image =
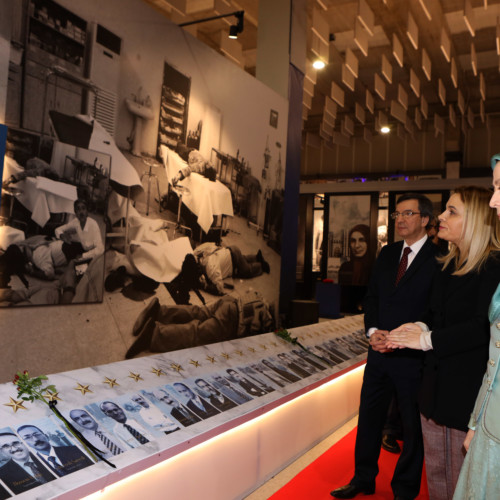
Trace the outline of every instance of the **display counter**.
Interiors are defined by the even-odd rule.
[[[94,463],[88,452],[45,403],[24,401],[17,397],[16,386],[11,383],[0,385],[0,486],[0,498],[81,498],[87,495],[111,498],[193,498],[203,495],[204,499],[242,498],[353,416],[358,409],[361,380],[368,344],[364,334],[362,315],[291,329],[290,333],[307,351],[278,337],[272,333],[51,375],[48,380],[57,390],[48,397],[57,401],[57,408],[68,421],[90,441],[115,468],[103,461]]]

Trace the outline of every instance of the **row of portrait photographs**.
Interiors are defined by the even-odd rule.
[[[0,488],[0,499],[10,497],[12,493],[16,495],[77,471],[93,464],[92,460],[78,445],[66,431],[55,422],[51,416],[14,428],[9,427],[0,428],[0,481],[9,491]]]
[[[268,394],[346,361],[367,351],[368,343],[363,331],[359,330],[308,348],[307,351],[300,349],[280,353],[240,367],[227,369],[201,377],[188,379],[97,402],[63,412],[65,416],[100,453],[103,458],[107,459],[209,418],[259,397]],[[18,494],[90,465],[92,461],[53,416],[12,429],[8,427],[0,429],[0,500],[11,497],[11,493]]]
[[[347,335],[343,338],[326,342],[313,348],[308,352],[298,349],[288,353],[282,353],[242,367],[228,369],[199,378],[192,378],[147,390],[141,390],[134,394],[121,396],[69,411],[67,415],[87,439],[107,458],[193,424],[201,421],[284,387],[349,359],[366,351],[368,342],[363,337]]]

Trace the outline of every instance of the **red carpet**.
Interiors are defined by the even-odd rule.
[[[351,432],[302,471],[280,490],[270,497],[271,500],[331,500],[330,491],[348,483],[352,477],[354,470],[354,449],[356,430],[355,428]],[[379,461],[379,472],[376,483],[376,494],[369,496],[359,495],[355,499],[380,500],[393,500],[393,495],[390,485],[391,478],[399,455],[389,453],[382,449]],[[420,495],[416,498],[420,500],[429,500],[424,470]]]

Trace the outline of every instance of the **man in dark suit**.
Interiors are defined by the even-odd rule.
[[[231,378],[231,382],[232,381],[236,383],[249,394],[253,396],[259,396],[257,397],[263,396],[268,393],[265,390],[260,388],[255,384],[246,378],[241,375],[240,373],[233,369],[227,369],[226,371]]]
[[[235,386],[230,383],[228,379],[220,374],[217,373],[212,376],[210,381],[214,387],[234,401],[238,404],[242,404],[253,399],[250,395],[239,390]]]
[[[171,408],[170,415],[174,418],[184,426],[189,426],[202,420],[189,410],[182,405],[168,393],[162,389],[156,390],[158,391],[153,391],[153,395],[157,400],[162,402]]]
[[[12,497],[12,496],[4,487],[0,485],[0,500],[5,500]]]
[[[361,393],[358,426],[355,449],[355,471],[350,483],[331,492],[334,498],[353,498],[361,493],[374,494],[383,429],[392,395],[396,394],[403,425],[404,448],[398,460],[391,484],[395,499],[411,500],[418,496],[420,487],[423,461],[423,446],[417,396],[421,376],[422,352],[408,349],[392,351],[386,348],[386,336],[389,331],[406,322],[417,321],[427,305],[432,283],[437,267],[436,255],[437,247],[427,238],[426,227],[432,215],[432,203],[425,196],[418,194],[405,194],[398,199],[395,212],[391,216],[395,221],[396,231],[404,240],[382,248],[374,268],[365,300],[365,330],[370,339],[370,344]]]
[[[23,425],[17,429],[18,434],[31,448],[37,452],[38,458],[42,460],[47,466],[51,470],[58,476],[63,476],[84,468],[94,463],[75,445],[52,447],[48,436],[37,427],[32,425]]]
[[[203,379],[199,378],[195,380],[195,383],[202,392],[201,395],[206,396],[211,404],[220,411],[225,411],[233,408],[237,406],[235,402],[234,402],[212,386]]]
[[[53,480],[55,478],[28,449],[14,433],[5,432],[0,434],[0,458],[7,460],[0,468],[0,478],[16,495],[24,492]],[[0,492],[0,498],[7,498],[7,496],[2,496],[2,492]]]
[[[279,353],[277,356],[280,361],[288,370],[293,372],[301,378],[306,378],[312,375],[306,370],[292,359],[287,353]]]
[[[261,361],[263,365],[277,373],[279,375],[285,378],[288,382],[293,383],[298,381],[301,380],[298,376],[288,371],[283,368],[274,364],[270,361],[266,359],[264,359]]]
[[[182,396],[189,399],[186,403],[186,407],[202,419],[206,419],[219,413],[219,411],[206,401],[193,392],[185,383],[175,382],[173,385],[174,389]]]

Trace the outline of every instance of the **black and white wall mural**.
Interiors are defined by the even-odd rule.
[[[34,322],[50,336],[49,318],[62,314],[68,334],[88,327],[75,304],[89,303],[102,314],[102,332],[119,331],[130,357],[152,350],[166,351],[272,330],[277,322],[288,102],[219,54],[174,25],[140,0],[120,0],[75,2],[68,0],[0,0],[1,10],[9,20],[0,22],[0,121],[4,126],[3,180],[0,211],[1,323],[21,330],[33,328]],[[176,307],[184,313],[182,318],[168,316]],[[217,328],[204,320],[217,318]],[[206,313],[200,317],[195,307]],[[99,358],[99,362],[116,360]]]

